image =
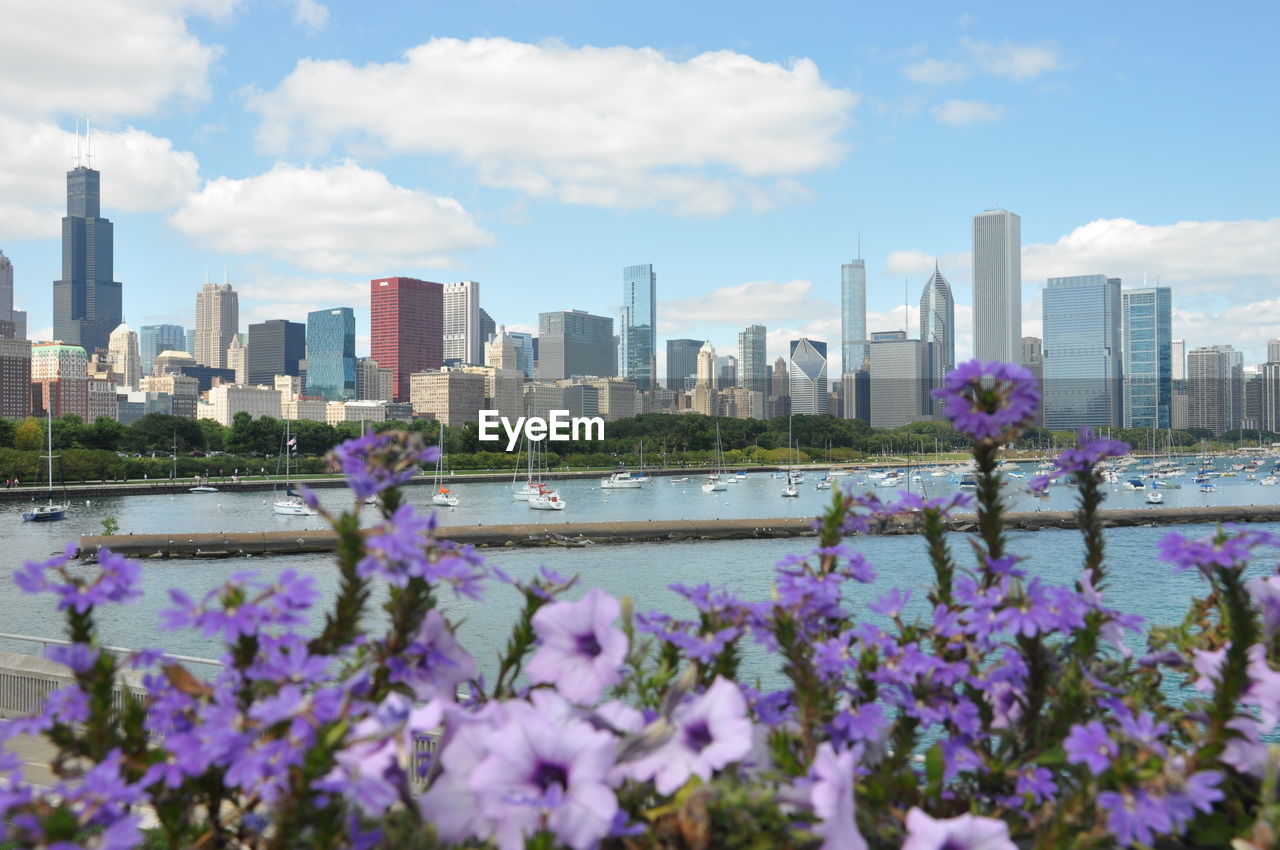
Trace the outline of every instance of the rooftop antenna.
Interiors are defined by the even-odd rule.
[[[224,286],[228,285],[228,268],[224,265]]]
[[[75,130],[75,151],[72,156],[73,162],[73,167],[79,167],[81,163],[80,121],[77,116]]]
[[[909,339],[909,278],[904,275],[904,333]]]
[[[862,259],[861,252],[861,247],[860,230],[858,230],[857,233],[858,255],[858,259]]]
[[[92,168],[93,155],[92,150],[91,128],[89,119],[86,117],[85,121],[86,139],[86,158],[88,162],[88,167]]]

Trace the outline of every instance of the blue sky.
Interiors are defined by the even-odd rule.
[[[116,268],[129,324],[193,323],[194,294],[207,273],[240,289],[242,324],[343,304],[357,307],[361,351],[367,350],[367,280],[392,274],[481,282],[483,304],[500,324],[531,327],[542,310],[577,308],[617,317],[623,266],[652,261],[658,274],[660,336],[701,337],[730,350],[745,323],[767,324],[772,358],[802,332],[838,346],[839,270],[861,243],[869,278],[869,330],[902,327],[904,281],[913,307],[936,257],[957,294],[960,356],[969,348],[970,215],[996,204],[1022,215],[1025,333],[1039,333],[1040,290],[1049,275],[1102,273],[1173,286],[1176,335],[1195,345],[1234,342],[1255,363],[1280,329],[1280,226],[1275,34],[1280,15],[1269,3],[1205,9],[1201,4],[807,3],[592,4],[575,2],[353,3],[312,0],[125,0],[96,4],[49,1],[9,10],[0,42],[0,246],[14,262],[19,305],[29,310],[32,337],[51,326],[51,281],[60,275],[59,222],[77,115],[93,120],[94,165],[103,172],[104,214],[116,222]]]

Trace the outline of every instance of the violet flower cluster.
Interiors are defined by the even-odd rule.
[[[405,434],[367,435],[337,448],[332,458],[357,496],[352,512],[329,517],[339,537],[337,595],[325,601],[309,578],[288,569],[272,580],[244,572],[197,600],[173,590],[161,626],[218,638],[225,646],[221,673],[202,679],[155,650],[120,659],[100,648],[95,610],[137,600],[140,566],[106,551],[93,569],[71,565],[72,552],[16,570],[14,582],[30,593],[52,594],[73,643],[50,654],[70,669],[74,683],[49,695],[40,713],[0,724],[0,742],[42,734],[57,748],[55,788],[24,785],[20,758],[0,747],[0,841],[48,848],[205,847],[494,847],[504,850],[759,847],[932,850],[1148,847],[1175,840],[1198,846],[1273,847],[1280,832],[1279,761],[1264,742],[1280,721],[1280,578],[1248,565],[1280,543],[1272,531],[1227,526],[1199,539],[1170,533],[1158,548],[1172,571],[1197,571],[1206,590],[1179,625],[1151,625],[1143,653],[1130,646],[1145,624],[1106,603],[1107,570],[1096,493],[1080,499],[1086,554],[1077,580],[1065,586],[1046,581],[1006,546],[994,458],[1031,421],[1039,397],[1028,373],[1015,365],[972,362],[951,373],[940,396],[981,459],[977,497],[889,499],[835,490],[811,550],[779,561],[766,597],[752,600],[710,583],[672,585],[676,602],[666,611],[634,612],[632,603],[544,568],[531,578],[514,578],[475,551],[437,539],[435,519],[404,503],[397,489],[431,453]],[[523,604],[495,667],[467,652],[440,600],[445,590],[472,599],[513,592]],[[867,591],[877,573],[858,541],[890,525],[919,528],[935,578],[933,586]],[[1054,475],[1089,475],[1125,447],[1082,432],[1080,445],[1057,458]],[[946,521],[958,509],[978,512],[970,563],[956,558]],[[127,670],[144,670],[145,696],[115,699]],[[386,626],[370,631],[370,605],[381,595]],[[380,514],[362,528],[360,510]]]

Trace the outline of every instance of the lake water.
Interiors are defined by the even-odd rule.
[[[20,592],[7,577],[24,559],[46,557],[82,534],[100,533],[102,517],[115,515],[124,533],[322,528],[319,519],[279,517],[271,512],[267,494],[222,494],[109,498],[73,505],[66,522],[41,524],[21,523],[19,504],[0,504],[0,526],[5,552],[0,571],[0,632],[62,638],[62,618],[54,612],[51,597],[31,597]],[[581,587],[599,586],[616,595],[632,597],[639,611],[654,609],[688,615],[687,604],[667,589],[672,582],[722,584],[753,600],[767,598],[775,564],[782,556],[810,549],[813,539],[797,539],[643,544],[562,549],[490,549],[485,557],[517,577],[531,576],[542,564],[581,577]],[[511,498],[508,484],[461,483],[454,489],[464,504],[442,512],[442,525],[661,518],[814,516],[825,505],[830,493],[814,490],[812,473],[797,500],[778,497],[783,482],[757,472],[722,494],[704,494],[697,480],[681,483],[660,479],[637,491],[600,491],[597,482],[561,482],[556,484],[571,506],[564,512],[538,512]],[[268,578],[289,567],[313,576],[330,597],[337,587],[336,574],[329,555],[309,555],[205,560],[146,560],[143,601],[100,612],[103,641],[114,645],[159,647],[174,653],[215,657],[219,648],[197,635],[157,632],[158,611],[167,604],[166,589],[178,586],[196,598],[243,569],[256,569]],[[1110,529],[1107,534],[1110,568],[1108,602],[1157,624],[1180,620],[1191,597],[1203,590],[1197,574],[1176,574],[1154,558],[1154,545],[1168,527]],[[921,602],[932,575],[920,537],[855,537],[855,544],[877,568],[875,583],[849,588],[854,601],[871,601],[894,586],[915,591],[914,602]],[[482,604],[446,596],[442,606],[460,622],[460,638],[490,672],[521,602],[514,590],[493,581]],[[1027,557],[1026,569],[1052,582],[1072,582],[1079,573],[1082,545],[1076,531],[1012,532],[1012,550]],[[1187,479],[1182,490],[1165,490],[1166,505],[1265,504],[1280,490],[1240,478],[1220,479],[1217,494],[1202,494]],[[1014,509],[1071,508],[1074,490],[1056,486],[1046,502],[1010,491]],[[1107,506],[1137,507],[1143,504],[1142,495],[1115,488]],[[343,503],[345,491],[321,490],[321,501],[336,508]],[[430,498],[428,487],[408,488],[411,500],[422,505]],[[0,640],[0,650],[38,652],[35,646]],[[1210,526],[1179,526],[1176,530],[1189,536],[1211,533]],[[968,548],[959,534],[952,536],[957,557],[964,563]],[[754,668],[763,659],[747,654],[746,663]],[[770,680],[773,671],[761,665],[757,671]],[[1268,562],[1258,563],[1255,571],[1270,569]]]

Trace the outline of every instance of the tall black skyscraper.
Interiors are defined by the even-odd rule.
[[[66,343],[83,346],[89,354],[108,348],[109,335],[122,321],[121,283],[113,280],[113,224],[100,216],[100,172],[89,167],[78,165],[67,173],[67,214],[62,220],[62,279],[53,282],[54,338]]]
[[[277,319],[249,325],[248,334],[248,348],[247,377],[249,384],[271,386],[276,375],[300,376],[301,372],[301,363],[306,357],[306,324]]]

